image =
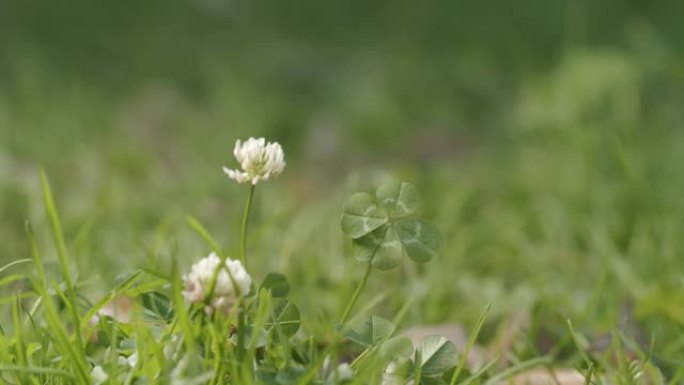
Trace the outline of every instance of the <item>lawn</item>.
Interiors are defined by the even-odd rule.
[[[0,384],[410,384],[684,384],[684,115],[684,60],[666,10],[676,10],[676,3],[645,9],[623,6],[619,15],[606,16],[599,7],[538,2],[521,30],[514,19],[499,23],[481,9],[468,10],[506,37],[491,36],[462,13],[459,26],[450,26],[447,4],[428,6],[402,39],[401,32],[410,4],[391,10],[355,4],[348,10],[305,2],[301,16],[280,6],[232,8],[208,2],[162,8],[150,3],[133,16],[125,4],[97,11],[83,1],[77,24],[59,27],[49,14],[68,16],[65,8],[34,10],[18,2],[4,5],[14,22],[0,24],[0,32],[10,32],[0,65]],[[256,184],[247,222],[244,216],[251,185],[230,179],[221,168],[241,168],[233,153],[235,142],[253,137],[282,144],[286,165],[282,172]],[[192,266],[212,253],[242,263],[227,276],[217,271],[198,300],[189,299]],[[244,291],[228,276],[243,269],[251,277]],[[394,33],[381,38],[372,33],[376,24]],[[133,39],[152,19],[152,27],[141,41]],[[125,25],[106,24],[118,14]]]

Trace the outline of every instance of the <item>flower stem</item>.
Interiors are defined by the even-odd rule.
[[[242,225],[241,236],[241,254],[240,258],[242,262],[246,265],[246,250],[247,230],[254,192],[255,188],[255,184],[251,184],[250,188],[246,203],[244,210]]]
[[[237,340],[237,359],[239,363],[243,362],[246,349],[245,348],[245,318],[244,309],[240,308],[239,310],[238,317]]]
[[[363,277],[352,296],[344,312],[340,321],[340,326],[344,327],[344,326],[348,320],[352,310],[356,303],[361,292],[365,286],[367,282],[369,276],[372,270],[372,266],[369,262]]]

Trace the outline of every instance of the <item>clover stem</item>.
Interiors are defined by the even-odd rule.
[[[240,258],[242,262],[246,265],[246,250],[247,230],[254,192],[255,188],[255,184],[251,184],[244,210],[243,217],[241,233],[241,254]]]
[[[237,340],[237,361],[241,363],[243,362],[246,349],[245,348],[245,313],[241,306],[238,315]]]
[[[368,265],[363,277],[352,296],[341,318],[340,322],[340,326],[344,327],[344,326],[348,320],[352,310],[356,303],[361,292],[365,286],[372,270],[372,264],[368,263]]]

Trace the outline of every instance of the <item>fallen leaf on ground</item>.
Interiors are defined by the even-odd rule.
[[[544,369],[536,369],[515,375],[499,382],[498,385],[583,385],[585,382],[585,377],[580,373],[573,369],[556,369],[552,370]]]
[[[506,353],[514,351],[515,342],[519,339],[521,335],[525,335],[529,329],[531,321],[531,315],[528,309],[516,311],[509,315],[500,327],[497,336],[488,347],[488,355],[490,359],[500,355],[505,359]]]

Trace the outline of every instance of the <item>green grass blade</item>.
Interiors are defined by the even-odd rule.
[[[148,274],[164,281],[167,283],[171,283],[172,279],[171,277],[154,269],[146,267],[142,267],[139,269],[147,274]]]
[[[459,383],[459,385],[468,385],[481,377],[500,359],[500,355],[498,355],[482,367],[475,373],[470,376],[463,381],[464,382]]]
[[[573,341],[580,355],[589,368],[593,365],[593,362],[587,354],[581,344],[579,337],[574,329],[572,322],[569,318],[567,321],[567,326]]]
[[[27,221],[25,224],[25,230],[27,238],[29,242],[30,251],[33,258],[34,263],[36,271],[38,275],[38,283],[43,290],[47,290],[46,289],[48,285],[44,268],[35,240],[34,233],[31,224]]]
[[[175,313],[177,317],[178,323],[182,331],[186,347],[189,352],[193,352],[195,348],[195,339],[194,332],[182,295],[182,286],[179,274],[178,263],[176,258],[174,258],[172,264],[172,290]]]
[[[11,267],[22,263],[31,262],[31,259],[29,258],[25,258],[27,259],[14,260],[16,261],[11,262],[0,268],[0,273]]]
[[[502,371],[488,380],[484,385],[493,385],[497,384],[513,375],[527,370],[535,367],[549,365],[553,360],[549,357],[540,357],[521,362],[521,363],[510,367]]]
[[[48,180],[46,175],[44,169],[41,169],[40,174],[41,183],[45,208],[51,227],[63,278],[66,283],[69,290],[73,289],[73,278],[71,274],[69,257],[67,253],[63,233],[56,206]]]
[[[587,371],[587,373],[585,377],[584,385],[589,385],[591,384],[591,380],[595,367],[596,366],[592,363],[589,367]]]
[[[16,359],[19,366],[24,367],[27,365],[27,359],[26,350],[23,333],[23,328],[20,319],[20,313],[21,303],[19,297],[15,295],[15,300],[12,307],[12,318],[14,330],[16,341],[16,345],[15,349]]]
[[[81,325],[81,319],[78,309],[78,304],[74,288],[74,281],[71,274],[69,257],[66,248],[61,225],[58,213],[48,180],[44,169],[41,169],[40,174],[41,183],[45,208],[52,230],[55,245],[63,278],[67,286],[66,293],[74,324],[76,341],[79,347],[83,348],[83,341],[80,333]]]
[[[132,274],[99,300],[85,313],[83,319],[86,320],[90,320],[109,302],[136,283],[137,278],[139,278],[143,271],[139,270]],[[90,335],[88,328],[88,322],[84,322],[81,329],[84,335]]]
[[[465,367],[467,363],[467,359],[469,355],[470,351],[474,345],[477,338],[486,319],[487,314],[491,308],[491,304],[487,304],[487,305],[479,317],[479,318],[473,331],[470,335],[466,348],[462,355],[458,365],[453,374],[449,385],[454,385]]]
[[[21,293],[17,293],[12,295],[4,296],[0,297],[0,305],[10,304],[15,300],[15,296],[19,297],[21,299],[26,299],[35,297],[37,295],[34,293],[23,292]]]
[[[223,261],[223,253],[221,249],[218,244],[210,234],[201,224],[198,220],[193,217],[188,217],[187,222],[190,226],[209,246]]]
[[[31,252],[37,268],[40,279],[40,284],[38,288],[41,295],[44,308],[44,315],[46,323],[55,343],[56,348],[66,357],[70,358],[74,365],[74,369],[76,373],[75,380],[79,383],[85,385],[90,384],[89,367],[83,349],[79,346],[73,344],[68,335],[67,331],[48,291],[44,272],[42,268],[42,260],[30,227],[31,226],[27,226],[27,233]],[[81,333],[76,333],[79,337]]]
[[[15,275],[10,275],[0,279],[0,287],[2,287],[20,281],[24,278],[24,274],[13,274]]]
[[[59,376],[64,377],[68,379],[75,380],[76,378],[74,375],[66,371],[57,369],[41,367],[25,367],[9,365],[0,366],[0,373],[5,372],[15,372],[31,374],[47,374],[51,376]]]

